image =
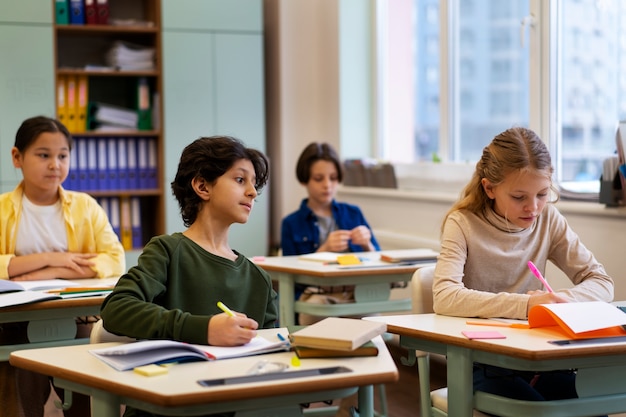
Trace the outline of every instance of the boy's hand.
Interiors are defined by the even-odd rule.
[[[326,241],[319,249],[319,251],[340,252],[345,252],[348,248],[348,243],[351,238],[351,231],[343,230],[337,230],[330,233]]]
[[[370,242],[372,237],[370,229],[367,227],[362,225],[358,226],[351,230],[350,235],[350,239],[353,244],[361,246],[365,249],[369,249]]]
[[[257,333],[258,323],[254,320],[241,313],[235,313],[235,316],[230,316],[225,313],[215,314],[209,321],[208,328],[208,344],[218,346],[237,346],[247,344],[251,339],[255,337]]]

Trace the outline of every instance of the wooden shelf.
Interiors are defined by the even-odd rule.
[[[108,0],[110,24],[56,24],[53,26],[57,107],[57,115],[68,127],[75,141],[69,179],[65,188],[86,192],[98,200],[107,210],[114,229],[116,219],[128,219],[128,212],[119,212],[131,202],[140,204],[137,219],[141,224],[141,241],[144,245],[152,236],[165,233],[165,196],[163,180],[163,123],[162,119],[163,99],[161,52],[161,0]],[[129,110],[133,116],[142,97],[141,91],[146,85],[149,91],[151,130],[136,129],[99,131],[95,116],[97,107],[105,105]],[[117,42],[154,49],[154,68],[145,70],[104,69],[109,65],[107,55]],[[69,104],[67,84],[74,86],[76,106],[72,110],[60,111],[62,102]],[[125,233],[122,229],[119,234],[126,250],[142,249],[136,244],[123,239]],[[143,172],[147,159],[146,149],[150,149],[151,174]],[[118,170],[109,169],[109,157],[113,161]],[[134,173],[121,174],[123,166]],[[113,24],[113,22],[134,22],[142,24]],[[86,98],[80,106],[79,97]],[[131,225],[119,224],[120,229]],[[110,207],[119,207],[116,212]]]

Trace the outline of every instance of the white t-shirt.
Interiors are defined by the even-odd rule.
[[[45,206],[34,205],[25,195],[22,202],[22,211],[16,239],[16,255],[21,256],[35,253],[52,252],[67,252],[68,248],[67,234],[60,200],[53,205]]]

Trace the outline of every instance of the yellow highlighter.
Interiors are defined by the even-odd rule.
[[[235,315],[233,311],[228,308],[225,304],[218,300],[217,305],[223,312],[232,317],[235,317]]]

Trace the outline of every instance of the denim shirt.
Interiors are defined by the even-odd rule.
[[[309,199],[303,199],[301,203],[300,208],[283,219],[281,227],[281,247],[283,256],[305,254],[315,252],[323,242],[319,242],[319,229],[317,216],[313,212],[307,205]],[[345,203],[337,202],[333,200],[331,207],[332,215],[339,229],[344,230],[350,230],[358,226],[364,225],[372,230],[358,206]],[[364,252],[363,248],[359,245],[356,245],[349,242],[349,252]],[[371,242],[376,250],[380,250],[379,245],[372,232]]]

